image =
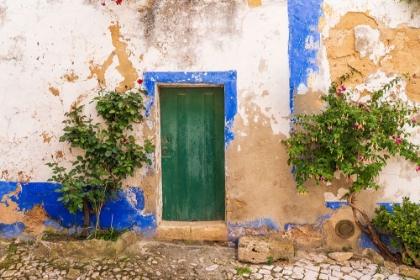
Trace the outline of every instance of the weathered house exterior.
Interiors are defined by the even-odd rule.
[[[308,187],[311,192],[304,196],[297,193],[282,139],[288,138],[291,114],[295,112],[318,113],[322,106],[320,95],[327,90],[330,81],[354,68],[362,73],[361,83],[353,85],[361,91],[386,83],[392,75],[410,72],[412,79],[404,85],[407,99],[420,101],[418,80],[420,73],[420,4],[381,0],[288,0],[124,0],[120,6],[112,1],[86,0],[1,0],[0,5],[0,235],[7,238],[35,236],[50,226],[59,230],[73,227],[75,219],[58,201],[57,185],[47,181],[53,173],[45,164],[53,159],[67,165],[79,152],[58,141],[62,133],[64,113],[74,104],[86,104],[93,114],[93,105],[88,104],[101,88],[123,90],[139,87],[135,80],[144,79],[142,86],[148,91],[145,122],[136,126],[135,134],[139,142],[150,138],[157,147],[151,157],[153,164],[136,171],[136,177],[126,180],[124,192],[105,207],[100,224],[105,227],[130,228],[147,237],[166,239],[202,239],[235,241],[243,234],[260,234],[288,230],[301,245],[316,246],[334,244],[340,248],[345,244],[368,246],[358,231],[348,239],[338,238],[334,228],[339,221],[353,218],[341,199],[346,185],[337,179],[329,186]],[[420,198],[419,177],[413,166],[399,159],[393,159],[378,180],[384,187],[378,191],[365,191],[358,200],[372,213],[376,204],[400,202],[405,195],[416,201]],[[419,131],[413,131],[414,140],[420,140]],[[206,188],[196,188],[206,182]],[[186,194],[176,202],[180,193]],[[303,237],[313,243],[305,244]]]

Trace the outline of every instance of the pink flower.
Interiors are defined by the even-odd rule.
[[[115,0],[115,1],[117,5],[121,5],[122,4],[122,0]]]
[[[106,6],[105,2],[101,2],[102,7],[103,6]]]
[[[357,149],[354,153],[355,155],[359,155],[359,151]]]
[[[340,96],[342,92],[342,90],[340,89],[337,90],[337,95]]]
[[[417,166],[416,169],[417,172],[420,171],[420,166]]]
[[[413,118],[411,118],[411,122],[414,123],[417,121]]]
[[[361,156],[359,156],[358,159],[363,162],[364,160],[365,159]]]
[[[359,126],[360,125],[356,122],[355,124],[354,122],[354,128],[358,128]]]
[[[137,82],[138,84],[142,84],[143,82],[143,80],[142,79],[138,79]]]
[[[394,136],[392,137],[396,140],[394,140],[394,144],[398,144],[397,145],[403,142],[403,139],[399,136],[394,137]]]
[[[342,84],[341,89],[342,91],[346,91],[346,87],[343,85]]]

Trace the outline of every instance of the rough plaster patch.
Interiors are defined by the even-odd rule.
[[[322,92],[316,91],[312,91],[305,94],[298,94],[294,96],[294,104],[296,112],[300,114],[313,114],[320,113],[324,102],[321,98],[323,94]]]
[[[41,205],[35,205],[31,210],[27,211],[24,217],[23,218],[23,223],[24,223],[26,227],[24,231],[24,233],[34,236],[37,236],[43,232],[45,228],[44,222],[49,219],[47,212],[43,209]]]
[[[367,25],[359,25],[354,28],[355,40],[355,49],[360,55],[361,59],[367,56],[374,62],[376,66],[381,57],[385,56],[393,47],[385,47],[383,43],[380,40],[380,33],[378,29],[373,29]]]
[[[329,69],[333,78],[338,77],[350,71],[351,67],[361,72],[361,76],[355,77],[348,85],[352,86],[360,84],[364,82],[364,78],[380,70],[389,75],[395,73],[403,74],[409,72],[414,78],[410,79],[406,86],[407,95],[411,100],[420,101],[420,80],[416,78],[420,73],[420,52],[417,51],[420,46],[420,29],[412,28],[405,25],[400,25],[396,28],[391,28],[383,25],[379,25],[374,19],[365,13],[357,12],[350,12],[345,14],[335,26],[328,31],[329,36],[322,38],[327,52],[327,57],[329,65]],[[379,41],[375,40],[373,45],[377,44],[385,46],[378,48],[370,48],[372,51],[366,51],[366,56],[362,57],[356,48],[356,38],[355,33],[356,27],[362,25],[366,31],[368,25],[370,29],[379,31]],[[381,81],[382,85],[390,79],[388,78]],[[371,59],[372,58],[377,58],[377,63]],[[384,55],[384,50],[390,51]],[[359,50],[364,48],[358,46]]]

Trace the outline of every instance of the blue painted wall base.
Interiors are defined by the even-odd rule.
[[[75,216],[69,213],[62,203],[56,200],[61,196],[55,190],[61,186],[57,184],[42,182],[23,183],[13,182],[4,182],[0,181],[0,195],[3,199],[0,203],[9,206],[10,202],[15,202],[19,208],[11,211],[20,211],[24,214],[33,209],[35,205],[40,205],[46,212],[50,219],[45,221],[44,224],[55,228],[60,232],[65,228],[75,228],[83,226],[83,217],[81,212]],[[116,194],[118,196],[105,204],[101,213],[100,220],[100,224],[102,228],[114,228],[120,230],[125,229],[136,230],[138,234],[149,236],[156,230],[156,218],[153,214],[144,214],[144,193],[140,188],[132,187]],[[22,222],[11,224],[0,224],[0,237],[8,238],[25,237],[24,231],[26,227]],[[92,226],[96,223],[95,214],[90,215],[90,222]]]

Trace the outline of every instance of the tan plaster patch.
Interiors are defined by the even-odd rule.
[[[247,0],[248,2],[248,6],[253,8],[254,7],[258,7],[262,5],[262,4],[261,0]]]
[[[80,78],[76,75],[75,74],[73,70],[71,73],[66,74],[62,76],[62,78],[67,80],[68,82],[72,82],[72,83],[79,79]]]
[[[7,170],[2,170],[1,175],[1,177],[0,178],[5,180],[6,181],[10,181],[9,175],[9,171]]]
[[[45,221],[49,219],[48,215],[44,209],[41,205],[35,205],[33,209],[29,210],[23,218],[23,223],[24,223],[26,227],[24,231],[27,234],[31,235],[36,236],[42,233],[46,227],[45,228],[44,221]]]
[[[409,98],[416,101],[420,101],[420,80],[416,78],[420,73],[420,53],[418,50],[420,47],[420,29],[412,28],[405,25],[400,25],[396,28],[392,28],[378,23],[366,13],[354,12],[350,12],[343,16],[338,24],[329,31],[329,37],[323,39],[327,50],[327,55],[330,67],[331,76],[333,79],[349,72],[351,67],[362,73],[361,79],[356,79],[351,85],[359,84],[370,74],[380,70],[390,74],[397,73],[402,76],[405,73],[410,73],[412,77],[407,83],[406,91]],[[380,33],[380,41],[387,47],[392,47],[388,54],[379,58],[379,62],[376,64],[367,56],[360,58],[360,54],[355,49],[355,39],[354,28],[360,25],[367,25],[374,29],[378,29]]]
[[[58,89],[53,87],[49,87],[49,91],[55,96],[59,96],[59,90]]]
[[[16,196],[22,189],[20,183],[17,183],[17,187],[16,190],[10,193],[3,196],[0,203],[0,220],[1,222],[6,224],[10,224],[23,221],[22,220],[24,215],[23,212],[19,211],[19,207],[18,204],[10,199],[12,196]]]
[[[61,150],[57,150],[55,154],[56,159],[60,159],[64,157],[64,155],[62,151]]]
[[[269,218],[275,222],[281,227],[288,223],[295,223],[299,224],[315,222],[317,218],[331,212],[331,210],[325,208],[324,191],[328,188],[334,189],[340,187],[337,183],[332,187],[320,186],[312,188],[313,182],[308,182],[309,195],[299,195],[296,189],[296,184],[291,173],[291,167],[287,165],[287,154],[286,147],[281,143],[281,139],[286,139],[285,135],[273,134],[270,123],[270,119],[261,112],[261,108],[248,99],[243,106],[247,117],[250,121],[258,117],[258,122],[249,121],[247,126],[239,115],[234,118],[235,138],[230,144],[226,152],[226,189],[227,199],[226,208],[227,220],[233,223],[237,222],[252,221],[256,219]],[[311,205],[311,211],[307,211],[307,205]]]
[[[50,136],[47,132],[43,132],[42,135],[44,144],[45,143],[50,143],[50,142],[53,137],[54,136]]]
[[[72,107],[77,106],[81,105],[79,104],[84,101],[88,96],[88,95],[86,92],[85,94],[81,94],[77,97],[76,101],[73,102],[71,106]]]
[[[111,32],[112,43],[115,49],[108,57],[106,61],[101,65],[93,65],[93,61],[90,61],[91,66],[89,68],[92,74],[87,77],[90,79],[96,76],[99,84],[106,87],[105,74],[106,70],[109,68],[113,61],[114,56],[117,56],[119,64],[116,69],[122,76],[124,80],[120,82],[116,90],[119,92],[123,92],[132,88],[134,88],[138,75],[136,70],[133,66],[129,58],[129,53],[127,49],[127,44],[121,41],[120,39],[124,39],[120,32],[120,27],[118,23],[117,24],[109,26],[110,34]]]
[[[17,173],[18,179],[18,181],[21,182],[28,182],[33,178],[30,175],[26,174],[22,171],[20,171]],[[31,174],[33,171],[34,170],[31,170]]]
[[[294,96],[294,106],[296,110],[297,113],[302,114],[316,114],[321,112],[321,109],[324,103],[324,102],[321,98],[322,94],[324,93],[318,91],[314,91],[314,92],[311,91],[306,94],[298,94]]]

